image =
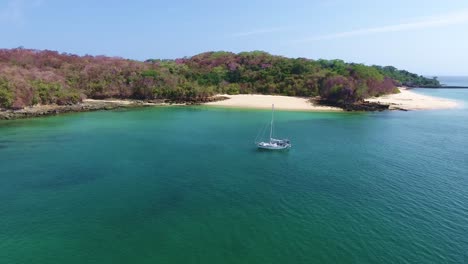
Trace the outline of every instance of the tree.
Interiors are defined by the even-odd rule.
[[[0,108],[9,108],[12,106],[13,100],[13,96],[8,80],[4,79],[5,78],[0,78]]]

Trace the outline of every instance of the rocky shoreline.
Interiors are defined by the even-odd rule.
[[[30,118],[37,117],[51,116],[66,113],[83,112],[113,110],[117,109],[142,107],[157,106],[180,105],[195,105],[207,102],[217,101],[227,99],[223,97],[216,96],[200,101],[188,101],[180,102],[165,100],[150,100],[152,101],[134,100],[108,99],[101,100],[89,99],[84,99],[81,103],[69,105],[38,105],[16,110],[8,109],[0,109],[0,120],[9,120]]]
[[[102,110],[112,110],[120,108],[126,108],[146,106],[145,104],[135,103],[126,104],[122,104],[110,102],[84,102],[79,104],[71,105],[42,105],[27,107],[23,109],[17,110],[4,110],[0,111],[0,120],[5,120],[20,119],[36,117],[49,116],[65,113],[78,112],[84,112]]]
[[[368,112],[383,111],[391,109],[389,104],[385,104],[374,102],[366,102],[366,101],[354,103],[338,103],[321,100],[320,101],[319,99],[318,104],[327,106],[338,107],[344,110],[349,112],[352,111],[364,111]],[[396,110],[406,110],[404,109],[393,109]]]

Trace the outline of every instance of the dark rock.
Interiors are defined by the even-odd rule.
[[[317,102],[322,105],[338,107],[341,108],[346,111],[382,111],[389,110],[390,105],[371,102],[364,102],[346,103],[342,103],[332,102],[324,100],[318,100]]]

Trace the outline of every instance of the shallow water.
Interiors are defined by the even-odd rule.
[[[200,107],[158,107],[133,110],[71,114],[45,118],[0,122],[0,263],[447,263],[463,263],[468,261],[468,109],[405,112],[351,113],[276,112],[277,135],[291,138],[294,147],[288,152],[262,152],[255,149],[253,141],[258,131],[270,118],[270,111],[243,110]],[[468,101],[468,90],[415,89],[417,92]]]

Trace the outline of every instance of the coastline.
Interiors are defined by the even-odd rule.
[[[455,100],[425,95],[414,92],[410,89],[405,87],[399,87],[400,93],[394,94],[385,95],[378,97],[369,98],[365,100],[367,102],[383,104],[389,105],[389,110],[402,110],[406,111],[415,110],[434,110],[451,109],[460,107],[460,103]]]
[[[113,110],[123,108],[127,108],[144,107],[162,105],[170,105],[166,103],[155,103],[136,100],[130,100],[110,99],[104,100],[86,99],[81,103],[70,105],[37,105],[28,107],[18,110],[4,110],[0,111],[0,120],[9,120],[48,116],[55,115],[64,113],[85,112],[103,110]]]
[[[159,106],[184,105],[199,104],[193,102],[177,103],[169,103],[165,100],[149,101],[125,99],[85,99],[82,103],[71,105],[37,105],[18,110],[0,110],[0,120],[22,119],[27,118],[56,115],[63,113],[96,111],[101,110],[112,110],[124,108],[129,108]],[[328,106],[319,104],[317,99],[299,97],[272,95],[248,94],[240,94],[238,95],[218,95],[213,97],[210,102],[198,103],[202,105],[213,107],[234,108],[261,109],[271,109],[271,105],[274,104],[276,109],[290,111],[333,112],[341,112],[346,111],[341,108],[333,106]],[[405,111],[416,110],[424,110],[451,109],[460,107],[460,103],[454,100],[425,95],[414,92],[409,89],[404,87],[400,87],[400,93],[365,99],[365,102],[380,105],[388,106],[388,110],[401,110]]]
[[[206,103],[205,105],[212,106],[216,106],[232,108],[242,108],[265,109],[271,108],[271,104],[275,104],[275,109],[288,110],[313,111],[329,111],[336,112],[345,110],[338,107],[320,105],[312,100],[307,98],[297,97],[268,95],[248,94],[241,94],[239,95],[222,95],[228,98],[227,100]],[[365,99],[364,101],[368,103],[372,103],[389,106],[388,110],[404,110],[402,111],[419,110],[451,109],[459,107],[459,103],[454,100],[429,96],[410,91],[410,89],[403,87],[399,87],[400,93],[387,95]]]
[[[66,105],[39,105],[29,106],[19,110],[7,109],[0,109],[0,120],[10,120],[49,116],[56,115],[64,113],[102,111],[129,108],[151,107],[160,106],[177,106],[200,105],[206,102],[210,102],[227,99],[226,97],[218,96],[213,96],[202,102],[190,101],[186,101],[176,102],[164,99],[158,99],[147,101],[148,100],[125,99],[107,98],[109,99],[84,99],[81,103]]]
[[[282,96],[276,95],[245,94],[241,94],[237,95],[219,95],[227,98],[226,100],[210,102],[203,104],[209,106],[214,106],[230,108],[239,108],[262,109],[271,109],[273,103],[276,109],[282,110],[299,111],[340,112],[344,110],[338,107],[330,106],[320,105],[312,99],[303,97]]]

